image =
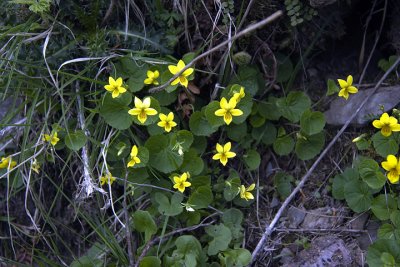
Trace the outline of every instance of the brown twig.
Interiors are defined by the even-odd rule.
[[[140,261],[144,258],[151,247],[159,242],[162,242],[170,237],[180,233],[191,231],[195,230],[199,228],[208,226],[212,225],[215,221],[212,221],[208,223],[200,223],[200,224],[189,227],[176,230],[171,232],[167,234],[162,237],[157,237],[151,240],[146,244],[136,262],[135,267],[139,267]]]
[[[160,91],[165,88],[173,81],[177,78],[186,70],[194,65],[194,63],[203,58],[211,54],[239,38],[255,30],[264,26],[269,23],[270,23],[279,17],[283,14],[282,11],[279,10],[263,20],[259,22],[249,26],[235,35],[209,50],[201,54],[196,57],[184,67],[181,71],[177,73],[167,82],[160,86],[149,89],[149,93],[154,93]]]
[[[377,90],[388,76],[397,66],[400,62],[400,58],[398,58],[394,64],[389,68],[378,82],[368,96],[364,100],[360,105],[356,111],[350,116],[346,122],[335,136],[315,161],[311,167],[303,177],[299,183],[289,196],[285,200],[271,222],[266,228],[260,240],[257,245],[252,254],[252,264],[255,261],[262,248],[263,248],[268,238],[275,229],[275,226],[285,210],[289,204],[299,191],[300,191],[320,162],[337,141],[344,132],[351,122],[357,115],[370,98]]]

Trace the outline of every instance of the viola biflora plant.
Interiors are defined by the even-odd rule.
[[[332,195],[339,200],[345,200],[348,206],[356,213],[371,212],[377,220],[381,221],[381,225],[378,231],[378,238],[368,249],[367,259],[368,265],[373,267],[384,266],[397,266],[400,262],[400,214],[399,183],[400,169],[399,150],[400,134],[399,136],[400,126],[398,119],[400,113],[396,110],[392,110],[391,114],[384,112],[372,121],[371,127],[377,131],[371,136],[366,133],[361,135],[353,140],[360,152],[360,154],[353,163],[351,167],[346,168],[342,173],[335,176],[332,180]],[[357,92],[353,89],[348,90],[351,83],[348,79],[347,83],[341,82],[341,91],[345,90]],[[346,91],[340,95],[346,98]]]

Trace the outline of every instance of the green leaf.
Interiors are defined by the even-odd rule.
[[[87,138],[84,132],[80,130],[73,132],[66,135],[65,140],[65,144],[68,148],[72,150],[77,151],[82,148],[85,144],[87,140]]]
[[[316,111],[318,112],[313,112],[309,110],[306,110],[302,115],[300,119],[300,123],[301,129],[304,132],[308,135],[313,135],[318,133],[322,131],[325,126],[325,118],[323,113]]]
[[[138,147],[138,152],[137,156],[140,160],[141,161],[140,163],[136,163],[132,168],[141,168],[146,167],[147,164],[149,160],[149,152],[147,148],[142,146],[140,147]],[[129,157],[128,162],[130,159]]]
[[[224,197],[226,201],[231,201],[239,194],[239,190],[241,183],[241,181],[239,175],[236,171],[232,170],[228,178],[225,182],[224,193]]]
[[[372,195],[367,184],[360,180],[353,180],[351,181],[347,182],[344,188],[344,193],[346,201],[348,205],[354,212],[359,212],[357,213],[363,212],[369,209],[371,205],[372,201]]]
[[[283,172],[279,172],[275,174],[274,179],[274,186],[276,189],[281,198],[282,199],[283,199],[287,198],[290,194],[292,190],[292,184],[291,184],[294,180],[293,176],[287,174]]]
[[[344,172],[342,174],[338,174],[334,177],[332,187],[332,194],[334,198],[339,200],[343,200],[345,199],[345,195],[344,190],[346,183],[355,180],[357,181],[359,178],[358,170],[350,168],[346,168]]]
[[[158,257],[154,256],[145,256],[140,262],[139,267],[161,267],[161,261]]]
[[[213,200],[213,195],[210,186],[199,186],[190,196],[188,202],[191,206],[192,205],[195,210],[207,208],[212,202]]]
[[[268,120],[275,120],[273,121],[279,120],[279,119],[282,115],[282,114],[276,103],[279,99],[280,98],[273,97],[269,97],[267,101],[265,102],[260,102],[258,105],[258,111],[260,115],[264,117]]]
[[[228,266],[243,267],[249,265],[251,261],[251,254],[248,250],[241,248],[237,248],[239,249],[233,249],[221,252],[218,256],[218,257],[223,265],[224,266]]]
[[[233,208],[227,210],[223,212],[222,220],[223,224],[229,228],[232,234],[232,238],[235,243],[241,243],[243,236],[243,232],[242,234],[243,227],[241,226],[243,219],[243,214],[240,210]]]
[[[393,225],[386,223],[382,225],[381,225],[377,232],[379,240],[380,239],[395,239],[395,235],[396,229]]]
[[[265,124],[266,120],[265,118],[258,114],[256,114],[249,117],[251,118],[249,120],[252,127],[257,128],[263,126]]]
[[[156,233],[157,231],[157,227],[152,217],[148,211],[136,210],[133,215],[133,220],[134,228],[139,232],[145,233],[145,242],[147,242],[151,239],[152,235]]]
[[[231,81],[232,84],[239,84],[245,88],[246,95],[252,96],[256,95],[260,88],[263,88],[264,84],[263,78],[257,66],[253,65],[254,66],[246,65],[242,65],[238,67],[237,77],[236,75]]]
[[[381,267],[385,265],[382,261],[381,255],[384,253],[388,253],[392,255],[395,259],[396,262],[399,262],[400,258],[400,245],[397,240],[389,239],[379,239],[373,243],[368,249],[367,258],[366,256],[367,262],[369,267]]]
[[[252,138],[256,140],[257,144],[261,141],[266,145],[270,145],[274,143],[277,137],[277,130],[275,126],[271,123],[270,122],[266,122],[263,127],[255,128],[253,128],[251,134],[252,134]]]
[[[337,85],[335,81],[331,79],[328,79],[327,82],[327,91],[326,95],[329,96],[337,93],[341,90],[340,89]]]
[[[400,211],[398,210],[393,211],[390,215],[390,219],[393,224],[395,227],[400,229]]]
[[[370,188],[375,189],[381,189],[384,185],[386,183],[386,179],[385,175],[381,173],[378,163],[375,160],[367,158],[361,158],[359,163],[358,165],[358,169],[361,179],[366,182]]]
[[[171,216],[175,216],[183,212],[183,205],[182,207],[181,203],[183,200],[183,195],[180,193],[176,193],[172,195],[171,200],[164,194],[159,192],[155,193],[155,200],[158,204],[158,210],[162,215]]]
[[[100,114],[104,119],[110,126],[119,130],[124,130],[130,127],[132,123],[132,116],[128,114],[128,109],[129,111],[128,104],[131,102],[132,98],[131,94],[125,93],[117,98],[113,99],[111,94],[106,94],[103,102],[100,109]]]
[[[189,235],[184,235],[176,238],[175,244],[177,248],[173,251],[172,256],[177,265],[172,265],[168,264],[165,266],[185,266],[189,267],[204,266],[204,257],[201,245],[199,241],[193,236]]]
[[[390,154],[395,155],[398,153],[399,145],[396,141],[392,135],[388,137],[383,136],[380,132],[377,132],[377,133],[373,135],[371,139],[373,143],[373,145],[377,153],[381,156],[385,158]]]
[[[308,160],[313,158],[320,153],[325,143],[325,136],[323,132],[321,132],[314,135],[308,136],[304,136],[297,139],[297,141],[295,149],[296,155],[302,160]]]
[[[294,68],[289,56],[285,56],[281,54],[278,54],[277,57],[278,63],[277,76],[276,81],[279,83],[287,82],[291,77],[293,73]]]
[[[243,155],[244,160],[247,166],[250,171],[258,169],[259,166],[261,161],[261,158],[259,154],[256,150],[250,149],[252,150],[248,150],[245,155]]]
[[[294,147],[294,141],[292,137],[288,135],[284,135],[286,136],[279,137],[275,140],[273,144],[273,148],[276,153],[281,156],[287,155],[291,153]]]
[[[217,131],[219,127],[214,127],[209,123],[201,111],[195,111],[191,116],[189,122],[189,126],[191,131],[194,135],[201,136],[208,136]]]
[[[302,92],[298,92],[292,91],[286,97],[278,99],[276,103],[281,112],[283,117],[294,123],[298,122],[303,112],[310,108],[311,104],[309,97]]]
[[[183,161],[183,157],[181,156],[169,146],[169,138],[164,135],[156,135],[148,138],[145,145],[149,152],[149,157],[153,160],[149,161],[149,165],[160,171],[165,173],[169,173],[178,169],[182,165]]]
[[[234,141],[239,142],[247,135],[247,125],[246,123],[236,124],[231,123],[226,129],[227,135],[229,139]]]
[[[117,68],[117,73],[121,73],[122,76],[127,76],[123,78],[129,78],[127,83],[130,91],[132,92],[136,92],[141,90],[144,86],[144,81],[147,77],[147,65],[142,62],[139,62],[134,60],[130,58],[125,57],[120,60],[122,70],[119,68]]]
[[[159,101],[160,106],[166,106],[170,105],[176,101],[177,99],[177,91],[176,91],[169,93],[166,91],[162,90],[153,94],[153,97]]]
[[[230,242],[231,242],[232,238],[231,232],[229,228],[222,224],[218,224],[220,225],[214,225],[206,227],[205,229],[206,233],[213,239],[209,242],[207,253],[210,256],[218,254],[221,251],[223,251],[227,249]]]
[[[201,173],[202,172],[204,168],[204,164],[203,160],[199,157],[195,149],[191,148],[190,149],[190,150],[184,154],[183,162],[180,168],[181,172],[188,172],[192,175],[197,175]]]
[[[390,214],[395,211],[397,210],[397,204],[396,200],[393,196],[385,194],[380,194],[372,200],[372,204],[371,209],[374,215],[379,219],[383,221],[383,220],[387,220],[390,218]]]

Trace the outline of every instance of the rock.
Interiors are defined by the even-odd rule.
[[[295,228],[302,223],[306,215],[306,211],[296,207],[291,206],[288,210],[287,215],[287,217],[289,221],[289,228]]]
[[[380,115],[382,112],[380,108],[382,105],[385,111],[391,110],[394,107],[400,102],[400,86],[393,86],[389,87],[382,87],[374,94],[360,111],[351,123],[354,125],[363,125],[372,120],[371,115]],[[373,88],[360,91],[356,94],[351,94],[347,102],[344,98],[340,97],[331,102],[330,108],[325,113],[326,120],[327,124],[338,126],[344,124],[351,114],[354,114],[362,102],[373,90]]]
[[[332,228],[337,225],[343,220],[341,216],[337,216],[332,208],[326,207],[322,208],[320,208],[313,210],[311,210],[307,211],[307,215],[306,215],[302,224],[302,228],[307,229],[328,229]]]

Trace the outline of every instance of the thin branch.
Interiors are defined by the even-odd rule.
[[[263,248],[268,238],[275,229],[275,226],[285,210],[289,204],[299,191],[300,191],[320,162],[337,141],[344,132],[351,122],[357,115],[363,107],[369,100],[372,95],[378,90],[384,81],[388,76],[397,66],[400,62],[400,58],[398,58],[394,64],[389,68],[378,82],[368,96],[364,100],[360,105],[356,111],[351,115],[336,135],[322,152],[305,175],[304,175],[299,183],[289,196],[282,204],[280,208],[271,222],[266,228],[260,240],[257,245],[252,254],[252,263],[255,261],[262,248]]]
[[[314,228],[312,229],[308,229],[300,228],[302,229],[294,228],[276,228],[275,231],[280,232],[299,232],[303,233],[316,232],[331,232],[338,233],[342,232],[359,234],[362,233],[368,233],[368,230],[352,229],[342,229],[338,228],[328,229],[323,228],[321,229]]]
[[[132,237],[130,227],[130,223],[129,214],[127,206],[127,202],[126,198],[127,192],[126,193],[127,186],[128,174],[128,170],[125,170],[124,188],[123,203],[122,201],[123,207],[123,211],[125,219],[126,231],[126,238],[128,253],[129,260],[130,266],[134,266],[134,258],[132,246]],[[124,160],[124,164],[125,166],[125,162]]]
[[[275,20],[283,14],[280,10],[274,13],[265,19],[246,28],[235,35],[209,50],[201,54],[196,57],[189,63],[179,72],[174,75],[169,81],[162,85],[157,87],[151,88],[148,92],[153,93],[160,91],[165,88],[173,81],[177,78],[186,70],[194,65],[194,63],[203,58],[211,54],[234,41],[239,38],[250,33],[251,32],[268,24]]]

